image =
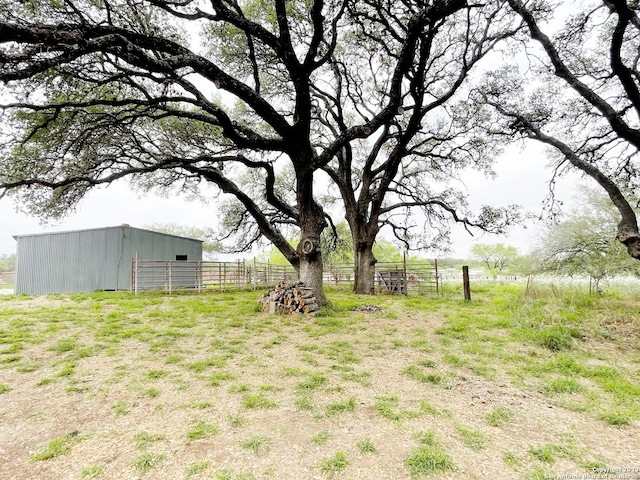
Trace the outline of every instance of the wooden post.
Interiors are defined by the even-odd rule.
[[[403,253],[403,274],[401,282],[401,294],[404,294],[408,296],[408,288],[407,267],[407,253],[406,249]]]
[[[223,262],[223,280],[224,284],[222,290],[226,292],[227,276],[227,262]]]
[[[257,288],[257,268],[256,259],[254,255],[253,262],[253,267],[252,271],[251,280],[253,285],[253,289],[256,290]]]
[[[470,284],[469,275],[469,267],[467,266],[463,266],[462,268],[463,274],[463,278],[464,298],[466,302],[467,302],[471,300]]]
[[[439,282],[438,267],[438,263],[437,258],[435,259],[434,260],[435,274],[435,278],[436,296],[440,297],[439,296]]]

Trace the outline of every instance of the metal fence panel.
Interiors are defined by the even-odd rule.
[[[132,262],[131,275],[131,289],[135,291],[150,289],[162,289],[170,292],[177,288],[206,289],[215,289],[224,291],[229,289],[264,288],[272,287],[281,281],[290,282],[297,280],[297,275],[293,267],[253,261],[216,262],[164,261],[143,260],[134,258]],[[439,295],[439,287],[437,262],[414,262],[408,265],[401,263],[380,263],[376,265],[376,292],[410,295]],[[325,265],[323,277],[325,285],[335,288],[352,288],[354,281],[354,265],[344,263]]]

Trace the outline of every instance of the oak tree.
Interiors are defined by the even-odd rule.
[[[588,276],[593,283],[595,291],[601,292],[600,284],[603,279],[621,275],[638,275],[640,268],[637,261],[629,257],[625,249],[612,234],[618,221],[619,213],[609,198],[599,190],[583,188],[580,194],[579,207],[575,208],[562,221],[550,223],[540,236],[540,247],[532,254],[537,258],[538,270],[542,272],[573,276],[578,275]]]
[[[505,245],[500,242],[495,244],[477,244],[473,245],[470,251],[472,258],[480,262],[489,275],[496,277],[505,273],[510,266],[515,262],[519,255],[517,248],[509,245]]]
[[[13,99],[2,106],[2,122],[10,127],[2,132],[0,167],[0,196],[11,192],[32,214],[53,217],[67,213],[94,187],[128,177],[137,188],[199,192],[203,185],[212,185],[235,201],[227,227],[241,234],[246,246],[260,237],[268,239],[298,271],[300,279],[315,289],[319,304],[329,303],[323,292],[321,234],[330,223],[320,198],[317,182],[321,169],[356,191],[364,200],[353,211],[353,203],[345,202],[358,248],[364,240],[358,229],[369,221],[366,244],[395,206],[436,206],[455,216],[455,196],[405,197],[410,184],[396,179],[399,172],[412,179],[411,164],[401,162],[410,155],[419,164],[432,143],[432,131],[420,128],[427,112],[451,96],[472,65],[512,27],[495,31],[492,26],[503,14],[501,1],[469,6],[465,0],[401,0],[310,0],[50,0],[0,1],[0,96]],[[340,165],[361,142],[374,146],[364,157],[362,184],[354,186]],[[296,248],[288,240],[291,228],[298,229],[300,241]],[[388,191],[396,196],[391,205],[382,200]],[[388,151],[389,161],[378,161],[379,153]],[[360,214],[368,207],[373,215],[367,219]],[[436,162],[447,160],[441,155],[432,155]],[[397,119],[406,110],[407,121]]]
[[[353,118],[363,123],[390,102],[388,85],[393,84],[396,62],[404,62],[402,45],[409,36],[415,35],[415,47],[405,74],[404,88],[399,91],[398,110],[369,139],[344,145],[322,168],[333,179],[342,200],[354,247],[355,275],[354,290],[358,293],[373,293],[376,256],[373,249],[379,232],[386,227],[408,248],[426,249],[440,246],[448,240],[450,223],[455,222],[497,233],[520,217],[516,208],[476,208],[475,216],[471,214],[462,191],[452,186],[462,168],[471,168],[488,171],[495,157],[495,146],[473,135],[469,128],[453,121],[456,116],[456,95],[465,90],[465,81],[472,71],[495,47],[518,31],[522,23],[515,22],[505,2],[498,1],[470,7],[446,16],[430,16],[420,30],[412,31],[412,23],[406,21],[406,12],[415,9],[416,2],[364,0],[346,6],[354,22],[353,35],[344,39],[339,50],[330,57],[331,75],[324,84],[313,87],[321,106],[320,121],[331,134],[330,138],[346,133]],[[363,57],[360,51],[363,45],[371,54]]]
[[[509,139],[520,138],[539,142],[547,146],[554,170],[553,187],[556,176],[568,170],[579,171],[594,181],[606,192],[618,211],[617,239],[626,246],[628,255],[640,260],[640,236],[636,214],[637,206],[627,192],[638,192],[640,133],[640,74],[638,53],[640,45],[640,8],[636,2],[613,0],[586,2],[562,9],[561,5],[543,1],[507,0],[510,6],[528,27],[513,45],[513,51],[520,53],[525,61],[508,64],[488,75],[484,84],[475,91],[476,109],[472,117],[481,118],[488,133]]]

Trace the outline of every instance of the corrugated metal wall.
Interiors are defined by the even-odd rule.
[[[187,255],[188,260],[202,260],[202,242],[195,240],[124,226],[96,229],[33,235],[17,236],[17,255],[15,292],[30,294],[65,293],[100,290],[121,290],[129,288],[131,259],[138,253],[140,258],[156,260],[176,260],[176,255]]]

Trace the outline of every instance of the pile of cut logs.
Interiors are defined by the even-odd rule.
[[[292,284],[288,284],[283,281],[277,284],[273,290],[262,296],[259,300],[262,306],[263,311],[273,314],[282,312],[288,314],[304,314],[302,313],[314,314],[318,309],[318,304],[311,288],[305,286],[304,282],[299,282]]]

